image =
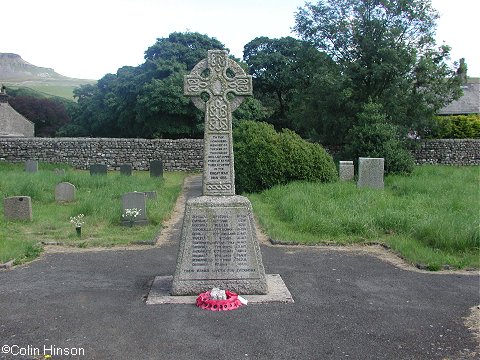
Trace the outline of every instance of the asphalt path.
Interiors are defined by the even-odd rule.
[[[261,304],[244,306],[235,311],[213,312],[200,309],[192,305],[146,305],[145,301],[155,275],[173,275],[179,243],[181,218],[173,227],[168,240],[160,246],[135,247],[131,250],[111,250],[57,253],[46,253],[40,259],[29,264],[0,272],[0,359],[44,359],[46,354],[55,359],[334,359],[478,359],[477,341],[463,322],[472,308],[480,303],[478,274],[463,275],[455,273],[439,274],[405,270],[367,254],[353,251],[339,251],[323,247],[261,246],[266,273],[281,275],[295,300],[293,304]],[[198,182],[187,190],[187,198],[199,193]]]

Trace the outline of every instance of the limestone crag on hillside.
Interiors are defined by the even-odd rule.
[[[57,73],[52,68],[38,67],[22,59],[20,55],[12,53],[0,53],[0,81],[15,81],[38,80],[62,80],[67,78]]]

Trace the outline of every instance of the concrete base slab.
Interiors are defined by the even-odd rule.
[[[174,296],[170,295],[171,285],[172,287],[173,276],[156,276],[146,301],[146,305],[161,304],[195,304],[197,296]],[[294,302],[293,298],[280,275],[278,274],[267,274],[266,277],[268,292],[266,295],[254,295],[240,294],[249,301],[249,304],[270,303],[292,303]]]

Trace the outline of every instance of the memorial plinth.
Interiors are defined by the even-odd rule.
[[[251,76],[246,75],[241,67],[229,58],[226,51],[209,50],[207,59],[202,60],[195,66],[190,75],[185,76],[185,94],[192,97],[194,104],[205,112],[203,195],[188,201],[186,205],[179,253],[171,291],[171,295],[193,295],[216,287],[233,291],[242,294],[267,294],[267,283],[254,222],[251,204],[247,198],[235,195],[235,186],[234,161],[232,139],[232,111],[236,109],[247,95],[252,94],[252,81]],[[201,96],[205,94],[208,100],[204,101]]]
[[[228,289],[241,294],[265,294],[267,290],[265,275],[250,202],[247,198],[240,196],[221,197],[217,196],[203,196],[189,200],[186,206],[181,243],[171,294],[178,295],[196,294],[217,287],[223,289]]]

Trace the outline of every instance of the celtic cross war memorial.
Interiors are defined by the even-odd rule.
[[[235,195],[235,179],[232,137],[232,113],[246,97],[252,94],[252,78],[235,62],[228,58],[228,52],[221,50],[210,50],[206,59],[200,61],[184,79],[184,94],[192,98],[193,103],[205,113],[204,154],[202,196],[188,200],[186,205],[179,252],[171,291],[171,295],[193,295],[217,287],[245,294],[267,294],[266,278],[255,228],[251,204],[246,197]]]

